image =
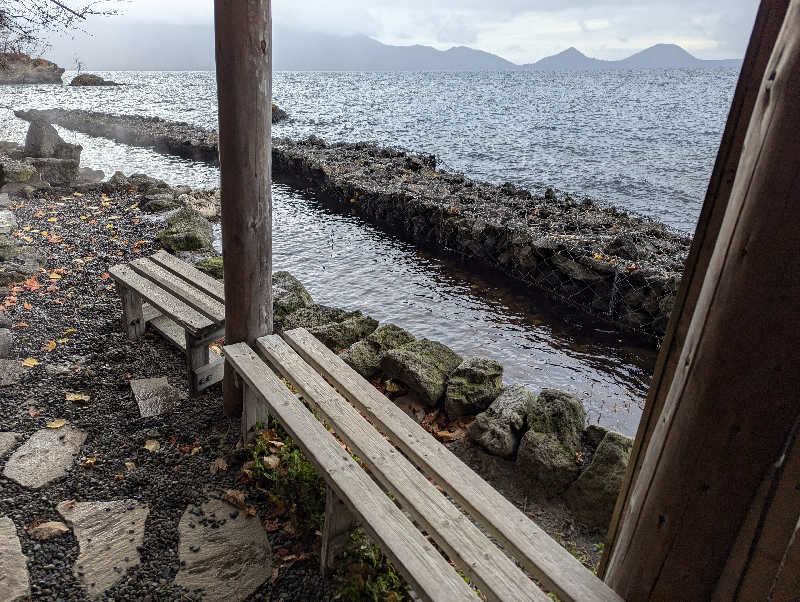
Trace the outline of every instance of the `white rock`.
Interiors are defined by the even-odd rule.
[[[145,524],[149,511],[148,506],[140,505],[137,500],[121,500],[110,502],[63,502],[56,507],[57,511],[72,528],[79,543],[79,554],[72,571],[91,597],[100,595],[112,586],[124,576],[128,568],[136,566],[141,562],[137,548],[143,544]]]
[[[78,454],[80,448],[87,436],[85,432],[68,425],[58,429],[43,429],[36,432],[10,456],[4,470],[4,476],[15,481],[24,487],[33,488],[39,488],[54,480],[63,476]]]
[[[32,539],[39,540],[46,540],[54,538],[69,532],[69,528],[64,523],[57,521],[48,521],[27,530],[28,534]]]
[[[18,433],[10,432],[0,432],[0,458],[4,456],[12,449],[17,445],[17,439]]]
[[[230,517],[235,508],[219,500],[212,500],[201,505],[206,518],[226,522],[215,529],[201,523],[199,518],[190,512],[196,508],[187,508],[179,522],[179,559],[185,563],[175,578],[175,583],[189,590],[203,590],[202,599],[206,601],[242,601],[250,595],[271,576],[271,549],[265,532],[258,519],[239,512],[235,519]]]
[[[22,552],[21,545],[17,534],[16,527],[11,519],[4,517],[0,519],[0,600],[12,602],[30,596],[29,585],[29,576],[27,566],[27,559]]]
[[[18,226],[17,222],[12,212],[8,210],[0,210],[0,234],[9,234],[14,231],[17,230]]]

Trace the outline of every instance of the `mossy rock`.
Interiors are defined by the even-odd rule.
[[[273,298],[273,310],[275,319],[280,321],[290,314],[300,309],[313,306],[313,299],[301,282],[287,271],[277,271],[272,276]]]
[[[453,418],[460,416],[474,415],[486,409],[501,393],[503,369],[501,364],[491,359],[475,357],[463,361],[450,376],[448,381],[445,398],[445,409],[448,417]]]
[[[633,444],[633,439],[612,431],[608,431],[598,446],[590,464],[566,492],[564,497],[569,508],[588,526],[604,530],[608,527],[625,475]]]
[[[334,322],[310,328],[309,332],[329,348],[336,352],[346,349],[359,340],[364,338],[373,332],[378,327],[378,322],[372,318],[364,315],[360,312],[356,312],[340,322]]]
[[[555,433],[528,430],[522,438],[517,455],[516,463],[520,472],[548,497],[553,497],[562,493],[578,476],[580,468],[576,454],[573,450],[569,449],[560,441]]]
[[[215,257],[207,258],[195,264],[195,267],[202,272],[214,278],[221,280],[224,276],[223,258],[220,255]]]
[[[343,360],[356,370],[360,374],[366,378],[374,376],[380,369],[380,362],[385,353],[391,350],[414,341],[415,337],[405,330],[393,324],[387,324],[378,328],[364,340],[356,341],[341,356]]]
[[[467,428],[467,434],[468,438],[491,454],[510,459],[514,458],[525,429],[525,416],[527,405],[535,399],[534,395],[525,385],[513,385],[503,389],[497,397],[484,412],[477,415]]]
[[[25,183],[30,181],[37,173],[35,167],[28,162],[20,161],[11,158],[6,155],[0,154],[0,184],[9,183]]]
[[[447,379],[463,360],[461,356],[448,347],[440,343],[426,339],[420,339],[388,352],[384,356],[381,361],[381,368],[388,377],[406,384],[411,389],[420,394],[422,402],[429,406],[436,406],[445,393]]]
[[[182,251],[204,250],[208,251],[212,250],[213,232],[211,223],[196,211],[188,208],[183,208],[171,216],[167,220],[168,227],[157,235],[158,242],[165,248],[173,252]]]
[[[555,434],[561,443],[574,452],[580,449],[582,433],[586,419],[586,414],[582,404],[578,398],[568,393],[553,389],[543,389],[535,401],[528,405],[527,416],[528,428],[535,432]]]
[[[172,195],[168,193],[162,194],[154,194],[146,196],[143,208],[146,212],[153,213],[160,213],[180,207],[180,203],[176,202]]]

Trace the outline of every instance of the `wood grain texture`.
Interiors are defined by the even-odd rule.
[[[604,578],[609,557],[615,545],[621,516],[629,501],[632,483],[638,475],[641,463],[664,405],[665,398],[676,369],[678,359],[697,300],[711,255],[729,199],[748,126],[766,67],[790,0],[767,0],[760,5],[737,84],[721,142],[676,299],[657,361],[620,494],[608,529],[604,554],[598,570],[600,576]]]
[[[400,510],[302,403],[296,398],[267,366],[246,344],[241,343],[224,347],[225,358],[252,393],[245,397],[248,403],[259,403],[268,407],[268,412],[278,420],[306,456],[317,468],[328,485],[345,504],[371,538],[378,544],[410,585],[428,600],[447,602],[478,599],[476,594]]]
[[[218,132],[222,209],[222,233],[226,307],[226,341],[230,343],[245,342],[253,346],[257,337],[273,332],[271,272],[272,268],[271,233],[272,204],[271,193],[271,132],[272,42],[271,5],[270,0],[215,0],[216,69],[219,125]],[[242,396],[231,377],[223,383],[225,415],[240,415],[242,408]]]
[[[143,335],[146,329],[146,320],[143,314],[143,302],[141,296],[134,290],[118,281],[116,287],[122,303],[122,323],[127,335],[130,340],[137,340]]]
[[[179,298],[192,308],[202,313],[211,320],[218,324],[224,322],[225,316],[225,308],[223,304],[187,282],[178,276],[146,258],[141,258],[128,263],[133,270],[156,284],[165,290]]]
[[[446,553],[450,558],[490,600],[548,600],[547,596],[496,546],[406,458],[385,438],[345,399],[338,393],[282,339],[276,334],[257,339],[258,348],[264,356],[321,414],[326,422],[365,464],[372,475],[397,498],[401,506],[415,519]]]
[[[322,375],[429,477],[449,494],[513,555],[534,576],[562,600],[619,602],[621,598],[580,563],[502,495],[486,482],[347,364],[303,328],[283,332],[283,337],[304,360]]]
[[[332,489],[327,488],[324,521],[321,538],[320,561],[320,568],[323,578],[335,565],[335,558],[348,546],[350,533],[357,524],[344,502],[336,496]]]
[[[223,303],[225,302],[224,291],[224,283],[202,272],[193,266],[181,260],[162,250],[157,252],[148,258],[161,267],[174,274],[193,286],[199,289],[217,301]]]
[[[196,334],[215,325],[212,321],[176,297],[142,276],[133,271],[130,267],[123,265],[116,265],[109,269],[109,273],[116,281],[133,290],[163,314],[178,322],[188,331]]]
[[[795,302],[800,296],[800,273],[786,267],[796,265],[800,243],[800,177],[800,27],[800,5],[793,1],[788,9],[764,75],[750,121],[731,195],[714,246],[668,392],[622,515],[616,541],[608,563],[606,581],[628,599],[710,599],[735,550],[739,532],[765,480],[786,449],[800,414],[796,391],[800,390],[800,313]]]

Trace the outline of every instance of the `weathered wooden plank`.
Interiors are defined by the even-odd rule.
[[[362,460],[376,479],[396,496],[402,507],[417,520],[457,566],[462,569],[485,595],[494,600],[548,600],[547,596],[496,546],[406,458],[385,438],[347,401],[338,393],[282,339],[275,334],[257,339],[258,348],[270,363],[301,392],[306,400],[313,403],[336,433]]]
[[[790,0],[772,0],[761,3],[744,60],[709,184],[667,330],[663,341],[638,429],[625,478],[607,533],[605,549],[598,572],[601,577],[605,576],[608,560],[615,545],[621,516],[628,504],[631,487],[638,474],[642,459],[664,405],[665,398],[676,369],[681,347],[685,340],[690,318],[696,304],[705,274],[729,199],[749,123],[766,67]]]
[[[178,276],[146,258],[140,258],[129,263],[133,270],[179,298],[191,307],[205,315],[217,324],[224,322],[225,316],[225,309],[224,304],[206,294],[202,291],[184,280]]]
[[[711,255],[681,350],[664,402],[622,516],[616,542],[609,558],[606,580],[629,599],[710,599],[725,570],[760,485],[783,455],[800,419],[797,392],[800,388],[800,317],[795,300],[800,297],[800,279],[794,269],[800,244],[800,212],[797,201],[800,196],[800,54],[800,2],[791,2],[770,58],[751,117],[729,201]],[[755,597],[767,600],[769,592],[764,590]],[[757,549],[758,528],[751,543]]]
[[[179,322],[188,332],[197,333],[215,325],[211,320],[186,304],[182,301],[124,265],[117,265],[109,269],[109,273],[113,276],[115,280],[134,290],[161,312]]]
[[[218,357],[212,356],[210,361],[205,365],[195,369],[193,378],[195,391],[200,392],[223,380],[224,368],[224,360]]]
[[[136,340],[142,336],[146,329],[146,322],[143,315],[142,308],[142,298],[137,292],[121,283],[117,281],[117,290],[122,302],[122,322],[129,340]]]
[[[475,593],[405,515],[364,471],[338,442],[246,344],[241,343],[224,347],[226,360],[253,393],[245,395],[247,403],[259,403],[268,407],[269,413],[279,421],[307,457],[317,468],[328,484],[345,504],[371,538],[381,547],[398,570],[415,590],[430,600],[447,602],[479,599]]]
[[[272,160],[271,110],[272,80],[272,20],[270,0],[249,0],[245,2],[215,0],[215,46],[218,110],[218,140],[222,210],[222,239],[224,251],[225,293],[227,301],[226,338],[228,343],[246,342],[254,346],[256,338],[273,332],[272,281]],[[234,379],[226,378],[223,385],[224,411],[227,416],[238,416],[242,410],[242,392],[236,388]]]
[[[282,333],[285,339],[303,359],[317,370],[388,437],[426,474],[436,482],[509,550],[524,567],[562,600],[619,602],[621,598],[580,563],[510,502],[437,441],[416,422],[303,328]]]
[[[164,337],[167,340],[184,352],[186,351],[186,342],[184,329],[169,318],[160,314],[148,321],[151,327]]]
[[[224,289],[224,283],[202,272],[193,266],[171,255],[165,251],[160,250],[149,257],[156,264],[178,276],[190,284],[198,288],[217,301],[223,303],[225,302]]]
[[[147,323],[151,322],[152,320],[161,316],[161,312],[153,307],[148,303],[142,303],[143,320]]]
[[[324,521],[321,539],[320,563],[322,576],[325,576],[329,568],[333,567],[336,556],[347,546],[349,540],[349,534],[356,524],[345,503],[337,497],[331,488],[327,488]]]
[[[196,375],[196,371],[208,365],[210,359],[208,342],[197,339],[196,337],[187,332],[185,336],[186,340],[186,351],[187,377],[189,384],[190,394],[194,395],[198,393]]]

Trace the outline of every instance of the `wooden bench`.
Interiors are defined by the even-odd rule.
[[[549,600],[531,577],[562,600],[620,601],[620,597],[404,412],[303,328],[257,339],[258,354],[243,343],[224,347],[224,355],[244,387],[243,436],[246,442],[256,424],[266,425],[270,415],[276,418],[319,470],[329,486],[320,560],[324,572],[341,546],[340,541],[355,521],[361,525],[382,548],[415,591],[425,599],[446,601],[476,599],[477,594],[426,539],[430,538],[489,600]],[[288,380],[344,443],[365,463],[368,474],[350,455],[278,377]],[[399,507],[384,492],[391,492]]]
[[[201,272],[192,266],[163,251],[159,251],[150,257],[137,259],[129,263],[114,266],[108,271],[114,279],[123,304],[123,325],[130,339],[135,340],[143,335],[148,324],[167,339],[185,352],[190,391],[194,394],[205,389],[222,380],[224,361],[209,353],[209,345],[224,336],[225,320],[224,291],[223,283]]]

